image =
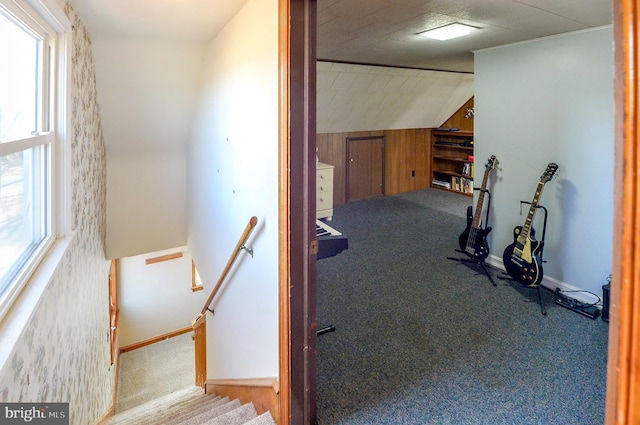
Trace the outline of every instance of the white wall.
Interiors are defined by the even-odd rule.
[[[188,155],[188,194],[189,216],[188,243],[208,293],[218,279],[251,216],[257,216],[258,224],[248,243],[254,250],[253,258],[243,251],[214,304],[215,316],[208,315],[207,328],[207,341],[225,341],[220,344],[209,344],[207,373],[209,379],[277,377],[278,373],[278,101],[278,1],[250,0],[239,13],[208,46],[200,99]]]
[[[191,290],[192,258],[187,246],[170,249],[121,259],[119,263],[119,303],[120,311],[118,336],[120,346],[126,346],[190,326],[192,320],[202,309],[207,296],[203,290],[194,292]],[[182,252],[183,257],[146,265],[146,259],[170,254]]]
[[[483,172],[486,159],[493,154],[500,160],[499,170],[490,176],[492,199],[490,222],[494,229],[489,236],[493,263],[500,263],[504,248],[513,242],[513,227],[524,224],[529,207],[524,204],[521,215],[520,200],[531,202],[541,176],[548,163],[555,162],[559,165],[558,177],[546,184],[540,201],[548,210],[548,222],[543,266],[546,286],[585,289],[602,297],[602,287],[611,271],[612,255],[614,136],[613,67],[613,38],[611,26],[590,31],[579,32],[475,52],[475,140],[476,174]],[[542,213],[537,213],[534,225],[539,240],[542,232]],[[586,295],[584,300],[594,300]]]
[[[324,62],[317,62],[317,132],[322,133],[438,127],[452,115],[474,95],[474,74],[386,67]]]
[[[106,248],[108,258],[119,258],[179,246],[186,244],[186,148],[197,92],[205,46],[194,43],[98,37],[93,40],[96,63],[96,74],[99,90],[98,95],[108,161],[107,226]]]

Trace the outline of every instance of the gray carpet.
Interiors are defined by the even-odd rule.
[[[318,261],[318,327],[334,324],[338,330],[318,337],[318,416],[320,425],[347,424],[510,424],[604,424],[608,324],[598,319],[592,320],[554,304],[551,291],[543,290],[548,315],[541,315],[537,292],[499,279],[495,288],[478,267],[447,260],[446,256],[456,256],[457,238],[466,226],[465,212],[472,198],[433,189],[364,200],[335,207],[332,225],[349,237],[349,249],[336,256]],[[500,271],[489,269],[495,277]]]
[[[190,332],[127,352],[122,354],[120,360],[120,372],[116,414],[109,420],[108,425],[276,425],[270,412],[258,415],[253,403],[241,404],[239,400],[205,394],[203,389],[194,385],[195,380],[194,343]]]
[[[186,387],[195,385],[195,357],[194,344],[191,332],[123,353],[120,357],[118,389],[116,407],[116,412],[121,412],[130,408]]]

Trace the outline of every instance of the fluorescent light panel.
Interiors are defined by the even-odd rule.
[[[468,35],[473,30],[478,28],[458,23],[454,23],[431,30],[426,31],[419,34],[428,37],[426,38],[441,40],[446,40],[459,37]]]

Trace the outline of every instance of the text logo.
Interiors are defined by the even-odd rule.
[[[45,425],[69,425],[69,403],[0,403],[0,425],[28,424]]]

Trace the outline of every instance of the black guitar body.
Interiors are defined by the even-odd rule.
[[[542,248],[542,242],[530,238],[535,238],[535,231],[531,229],[529,241],[530,245],[531,258],[531,262],[519,255],[518,250],[521,252],[524,247],[518,243],[518,237],[523,228],[522,226],[517,226],[514,230],[514,242],[505,248],[503,255],[503,262],[506,270],[512,279],[524,285],[531,286],[539,285],[543,277],[542,261],[540,256],[540,252]]]
[[[461,251],[478,261],[482,261],[488,257],[489,253],[489,247],[486,239],[488,234],[492,229],[491,226],[485,229],[472,227],[473,217],[472,211],[472,206],[468,206],[467,211],[467,225],[465,229],[459,237],[459,245]]]
[[[473,210],[471,204],[467,209],[467,224],[465,229],[459,237],[459,244],[460,250],[464,252],[466,247],[473,219]]]

